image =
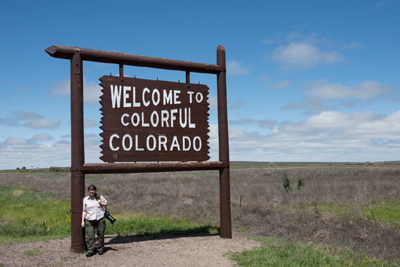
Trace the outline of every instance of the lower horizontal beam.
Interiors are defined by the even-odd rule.
[[[225,164],[221,161],[210,162],[185,162],[163,163],[90,163],[84,164],[80,170],[81,171],[86,174],[97,174],[120,173],[129,173],[152,172],[163,172],[184,171],[207,170],[218,170],[227,167],[227,164]]]

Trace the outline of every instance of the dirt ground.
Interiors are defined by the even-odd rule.
[[[37,242],[6,245],[0,245],[0,263],[6,266],[116,266],[120,267],[125,266],[231,266],[234,264],[229,258],[229,253],[253,248],[260,246],[257,242],[244,237],[240,237],[236,236],[232,239],[223,239],[218,236],[164,237],[157,239],[150,237],[138,237],[132,236],[118,237],[109,235],[105,239],[105,253],[101,256],[97,254],[89,258],[82,254],[70,253],[71,240],[68,238],[61,240],[52,240],[45,242]]]

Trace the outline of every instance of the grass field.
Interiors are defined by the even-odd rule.
[[[334,266],[346,265],[350,266],[399,265],[398,249],[400,245],[400,163],[395,162],[375,163],[276,163],[238,162],[232,163],[231,178],[232,219],[234,232],[260,238],[264,245],[261,250],[232,255],[242,266],[252,265],[252,259],[256,261],[266,255],[270,258],[286,257],[299,266],[309,266],[313,262]],[[108,229],[109,233],[124,234],[131,232],[147,234],[210,232],[215,233],[219,224],[219,180],[217,171],[196,172],[98,175],[86,175],[86,184],[95,183],[99,192],[110,201],[110,209],[119,222]],[[36,240],[46,238],[57,238],[69,235],[70,174],[62,169],[53,168],[52,171],[43,170],[27,171],[0,171],[0,241],[5,242],[12,240]],[[305,263],[299,263],[296,255],[307,255]],[[290,258],[284,251],[291,251]]]
[[[70,224],[71,220],[70,203],[68,200],[61,200],[45,194],[24,189],[22,186],[0,186],[0,203],[2,203],[0,210],[0,243],[8,243],[28,241],[35,241],[60,238],[64,238],[70,236]],[[188,234],[202,232],[213,233],[217,233],[218,229],[214,226],[206,225],[200,225],[183,218],[159,217],[147,217],[142,215],[132,214],[120,214],[115,216],[118,220],[118,223],[112,224],[108,224],[106,234],[110,234],[127,235],[133,233],[147,235],[167,234],[171,235]]]

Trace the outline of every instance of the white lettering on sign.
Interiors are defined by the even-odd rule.
[[[196,101],[197,103],[201,103],[203,100],[203,94],[199,92],[197,92],[195,96]],[[188,91],[187,93],[189,96],[189,103],[191,104],[193,100],[193,96],[194,92],[192,91]]]
[[[141,112],[140,114],[135,112],[131,114],[125,113],[121,116],[121,124],[125,126],[131,125],[135,127],[150,127],[150,125],[153,127],[171,128],[177,125],[174,123],[176,123],[182,128],[196,128],[196,124],[192,122],[191,108],[182,108],[178,109],[164,110],[157,111],[159,110],[152,111],[150,117],[150,121],[145,119],[145,113]]]
[[[114,147],[113,144],[113,138],[119,138],[119,135],[117,134],[113,134],[110,136],[109,143],[110,149],[113,151],[118,151],[119,149],[119,147]]]
[[[162,152],[171,151],[189,151],[192,147],[196,151],[200,151],[202,147],[201,139],[198,135],[192,138],[188,136],[176,137],[178,136],[173,136],[169,146],[167,146],[168,141],[169,141],[167,137],[162,135],[156,136],[150,135],[147,136],[145,141],[147,150],[152,151]],[[127,151],[142,151],[145,149],[138,145],[141,137],[138,135],[131,136],[130,134],[126,134],[121,138],[116,134],[112,134],[109,140],[109,145],[112,151],[119,151],[122,145],[122,150]]]
[[[122,108],[140,107],[142,103],[146,107],[150,105],[158,106],[162,100],[163,105],[181,104],[180,98],[181,94],[181,90],[167,90],[163,89],[161,92],[156,88],[151,91],[147,87],[143,89],[142,94],[140,98],[141,102],[136,102],[137,98],[136,87],[126,86],[110,85],[112,105],[112,108],[120,108],[122,103]],[[200,92],[196,94],[196,99],[199,104],[202,100],[203,96]],[[192,103],[192,96],[194,92],[188,92],[189,98],[190,103]],[[202,99],[199,102],[198,98]]]
[[[129,93],[127,92],[131,91],[131,87],[129,86],[123,86],[124,91],[123,89],[124,94],[122,95],[124,95],[123,100],[124,98],[123,106],[126,107],[131,107],[131,103],[129,102],[127,102],[128,97],[129,99]]]
[[[164,88],[163,93],[163,105],[166,105],[170,104],[171,106],[172,102],[172,90],[168,90],[168,93]]]
[[[191,105],[192,101],[192,95],[195,93],[193,91],[189,91],[187,92],[189,96],[189,102]]]
[[[121,94],[121,87],[123,86],[115,86],[111,85],[110,87],[111,91],[111,96],[112,106],[114,109],[117,103],[117,108],[120,108]]]
[[[137,88],[133,87],[133,99],[132,97],[133,101],[133,107],[140,107],[141,105],[140,103],[136,102],[136,89]]]

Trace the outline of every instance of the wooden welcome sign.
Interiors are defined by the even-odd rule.
[[[97,174],[180,171],[219,170],[220,202],[220,236],[224,238],[232,238],[230,195],[230,173],[226,83],[226,60],[224,47],[220,44],[217,49],[217,64],[201,63],[159,58],[74,47],[54,45],[45,50],[50,56],[70,60],[71,76],[71,250],[81,254],[85,249],[85,231],[81,228],[82,200],[85,194],[85,174]],[[100,102],[102,106],[102,132],[101,159],[107,163],[85,163],[83,97],[83,61],[118,64],[120,77],[104,76],[100,78],[103,94]],[[209,88],[205,85],[190,83],[190,72],[213,74],[217,76],[218,130],[219,161],[209,161],[209,155],[208,92]],[[181,71],[186,72],[186,83],[181,83],[131,78],[125,77],[123,71],[124,65]]]
[[[101,146],[102,160],[106,162],[171,161],[205,161],[209,160],[208,129],[209,106],[208,101],[208,86],[199,84],[189,84],[122,77],[102,76],[100,84],[103,88],[100,104],[103,116],[101,120],[103,132],[99,135],[103,137],[103,142]]]

